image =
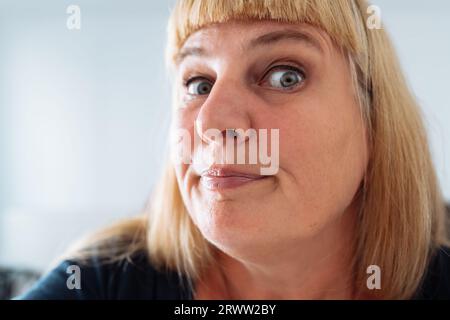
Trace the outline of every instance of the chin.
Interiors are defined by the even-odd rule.
[[[261,223],[261,210],[256,209],[244,208],[240,205],[233,203],[223,202],[221,203],[215,203],[213,207],[208,210],[198,213],[197,218],[198,226],[204,235],[205,237],[219,239],[227,238],[238,239],[244,234],[255,233],[253,232],[264,230],[264,227]]]

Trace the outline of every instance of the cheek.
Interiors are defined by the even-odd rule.
[[[180,167],[180,172],[185,172],[188,168],[187,164],[191,163],[191,158],[193,150],[195,134],[195,110],[179,108],[174,111],[171,126],[171,142],[170,147],[173,158],[172,159],[178,167]],[[181,167],[180,163],[185,164]]]
[[[174,115],[170,132],[171,137],[170,141],[170,151],[172,163],[174,167],[179,188],[185,200],[188,200],[188,198],[192,184],[189,180],[189,172],[192,160],[192,150],[194,142],[194,121],[190,119],[192,118],[191,114],[183,110],[177,110]]]
[[[360,117],[359,108],[350,98],[333,104],[329,101],[311,101],[298,111],[293,113],[280,123],[282,135],[280,143],[280,165],[283,172],[286,176],[284,190],[288,197],[300,205],[305,213],[315,212],[315,219],[325,218],[329,215],[341,212],[350,204],[360,184],[367,165],[367,148],[364,125]]]

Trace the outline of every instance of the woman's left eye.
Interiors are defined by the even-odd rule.
[[[270,71],[267,75],[264,82],[268,85],[275,88],[287,90],[291,89],[301,84],[305,80],[305,76],[303,72],[295,68],[291,67],[277,67]]]

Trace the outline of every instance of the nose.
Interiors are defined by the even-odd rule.
[[[219,131],[222,135],[224,140],[228,135],[237,139],[237,133],[236,129],[241,129],[245,131],[251,128],[250,103],[251,98],[249,93],[244,86],[234,81],[223,79],[215,83],[209,95],[201,107],[196,119],[195,126],[196,132],[205,143],[209,144],[214,141],[208,133],[209,130]],[[247,138],[242,141],[247,141]]]

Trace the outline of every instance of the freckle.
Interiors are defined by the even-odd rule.
[[[315,222],[311,224],[310,224],[309,228],[310,226],[310,229],[314,229],[318,224],[319,223]]]

